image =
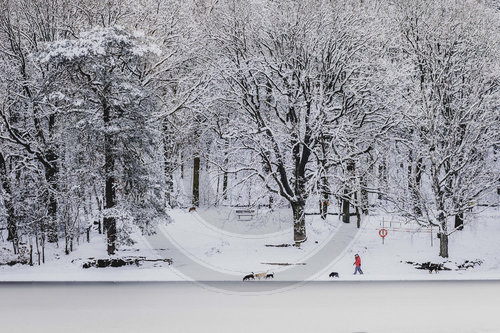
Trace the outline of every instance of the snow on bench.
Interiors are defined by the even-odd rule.
[[[251,209],[238,209],[240,210],[236,210],[235,212],[239,221],[243,217],[250,217],[252,220],[255,215],[255,210]]]

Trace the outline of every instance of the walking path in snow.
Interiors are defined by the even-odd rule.
[[[258,235],[246,235],[227,232],[219,229],[208,223],[197,213],[187,213],[179,211],[172,211],[171,216],[175,222],[168,225],[160,225],[156,234],[146,238],[153,249],[169,249],[161,253],[157,252],[159,256],[167,256],[174,261],[173,267],[182,279],[207,282],[214,281],[240,281],[244,275],[250,273],[250,267],[256,267],[256,261],[271,262],[264,259],[274,251],[279,251],[283,258],[280,262],[293,263],[305,263],[305,265],[277,266],[263,266],[263,271],[276,272],[275,277],[279,277],[280,282],[286,281],[292,283],[314,280],[316,276],[323,275],[338,260],[343,257],[358,233],[355,223],[340,223],[336,231],[317,244],[301,247],[308,248],[303,251],[296,248],[284,249],[268,248],[264,245],[290,241],[292,229],[270,234]],[[222,254],[219,249],[214,247],[218,257],[228,256],[225,260],[214,260],[209,256],[202,254],[212,245],[222,244]],[[261,284],[255,283],[262,291],[275,288],[272,284]],[[240,284],[231,284],[237,291],[248,288]],[[295,255],[291,260],[287,253],[292,250]],[[314,242],[310,238],[307,242]]]

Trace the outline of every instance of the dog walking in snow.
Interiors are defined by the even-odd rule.
[[[253,272],[252,273],[247,275],[243,277],[243,281],[246,281],[252,279],[250,280],[255,280],[255,276]]]
[[[254,276],[260,280],[263,278],[267,278],[267,270],[266,272],[262,272],[254,274]]]

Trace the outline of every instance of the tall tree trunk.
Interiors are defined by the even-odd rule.
[[[14,253],[18,253],[18,237],[16,221],[14,214],[14,207],[12,201],[12,192],[10,184],[8,179],[7,172],[6,162],[2,153],[0,151],[0,179],[1,185],[3,189],[4,195],[4,205],[6,210],[7,216],[7,226],[8,234],[7,241],[12,241]]]
[[[356,191],[354,194],[354,200],[356,204],[355,207],[355,211],[357,224],[357,228],[360,228],[361,220],[361,216],[359,207],[360,205],[360,201],[358,201],[358,195]]]
[[[348,188],[346,188],[348,187],[344,188],[344,195],[342,199],[342,221],[345,223],[350,223],[350,199],[349,201],[350,192]]]
[[[328,179],[326,174],[326,171],[324,171],[320,179],[320,185],[321,197],[319,205],[321,218],[324,220],[327,218],[329,201],[329,195],[330,193]]]
[[[291,205],[293,213],[294,227],[294,241],[297,243],[305,242],[307,240],[305,222],[305,211],[303,202],[292,202]]]
[[[166,119],[163,124],[163,132],[164,154],[164,164],[165,186],[165,196],[167,204],[171,207],[175,207],[176,203],[172,196],[173,195],[174,187],[173,174],[175,167],[174,163],[175,145],[173,139],[173,134],[168,125]]]
[[[323,193],[323,195],[320,201],[320,215],[323,220],[326,220],[328,213],[328,211],[329,197]]]
[[[441,212],[438,217],[438,221],[439,221],[441,227],[440,234],[440,253],[439,255],[444,258],[448,258],[448,236],[447,229],[446,218],[442,212]]]
[[[192,205],[196,207],[198,207],[200,202],[199,199],[200,171],[200,157],[196,154],[194,158],[193,175],[193,190],[192,195],[193,193],[192,201]]]
[[[321,192],[320,207],[320,215],[323,220],[327,219],[329,199],[330,190],[328,180],[327,154],[328,149],[327,147],[326,140],[323,133],[320,136],[320,145],[322,154],[322,158],[319,161],[320,167],[321,165],[322,170],[319,187]]]
[[[415,167],[413,161],[414,161],[412,152],[409,153],[408,178],[408,188],[411,196],[412,206],[413,211],[416,215],[421,216],[422,212],[419,204],[419,200],[421,181],[423,164],[423,160],[420,156],[417,160]]]
[[[48,184],[49,188],[48,197],[48,213],[49,221],[46,228],[47,232],[47,241],[50,243],[56,243],[58,240],[58,234],[57,211],[57,202],[56,197],[54,192],[57,190],[57,174],[58,172],[56,164],[57,162],[57,155],[51,147],[47,154],[47,159],[52,167],[46,168],[45,173],[46,180]]]
[[[228,159],[228,155],[229,143],[228,139],[225,139],[225,143],[224,160],[224,167],[225,169],[223,175],[223,186],[222,190],[223,194],[223,200],[227,200],[228,182],[228,174],[227,170],[229,161]]]
[[[351,190],[348,185],[353,176],[355,168],[355,162],[351,160],[348,160],[346,166],[346,177],[350,177],[345,180],[345,183],[342,208],[343,212],[343,222],[346,223],[350,223],[350,204],[351,196],[350,192]]]
[[[378,199],[381,200],[383,199],[383,195],[386,191],[387,185],[387,170],[386,161],[385,157],[383,157],[381,162],[378,167],[378,178],[379,186],[378,191],[379,191],[378,195]]]
[[[104,142],[105,146],[104,148],[105,160],[105,209],[112,209],[116,204],[116,197],[115,178],[114,174],[115,170],[115,159],[113,149],[114,145],[114,141],[111,135],[105,130]],[[108,216],[103,219],[103,225],[104,229],[107,234],[107,249],[108,255],[114,255],[116,248],[116,218],[113,216]],[[111,120],[111,109],[104,100],[103,102],[104,118],[105,127],[107,128]]]
[[[366,177],[362,177],[360,181],[361,186],[360,195],[360,205],[362,214],[367,215],[369,211],[369,200],[367,186],[367,182]]]

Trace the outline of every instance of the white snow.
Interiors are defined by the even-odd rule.
[[[291,244],[292,232],[286,211],[267,212],[250,221],[238,221],[228,210],[202,209],[191,214],[179,209],[170,211],[173,223],[160,225],[156,235],[148,236],[134,235],[138,242],[131,246],[120,248],[116,256],[143,256],[150,259],[172,258],[174,262],[172,266],[162,263],[148,262],[138,267],[132,266],[117,268],[80,268],[88,258],[106,258],[104,237],[93,231],[90,244],[80,240],[81,244],[70,255],[65,255],[62,248],[47,247],[46,264],[30,266],[22,265],[0,267],[0,280],[5,281],[181,281],[185,280],[230,281],[241,281],[242,276],[252,272],[274,272],[274,281],[314,280],[350,281],[405,280],[487,280],[500,278],[500,243],[497,236],[500,232],[499,211],[496,207],[483,211],[461,230],[450,235],[450,259],[439,258],[439,241],[434,233],[431,247],[431,234],[398,231],[412,226],[388,225],[390,218],[386,215],[363,217],[361,230],[355,227],[355,220],[350,224],[344,224],[335,216],[330,215],[325,222],[317,216],[307,216],[308,241],[297,247],[266,247],[265,245]],[[464,270],[442,271],[438,274],[416,269],[405,261],[424,262],[444,262],[446,267],[456,269],[456,264],[478,259],[483,261],[482,265]],[[355,252],[361,256],[364,275],[353,276]],[[383,218],[389,231],[383,245],[378,232]],[[332,279],[327,276],[332,270],[339,273],[340,279]],[[272,265],[268,263],[299,264],[290,266]],[[263,223],[267,215],[270,224]]]

